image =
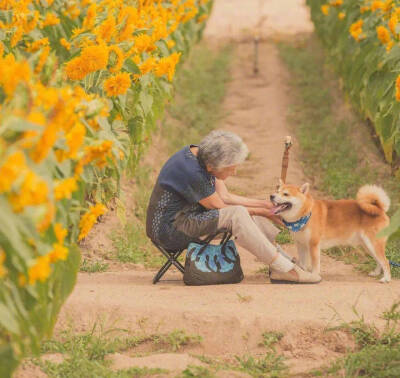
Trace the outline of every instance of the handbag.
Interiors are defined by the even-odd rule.
[[[186,285],[204,285],[227,284],[237,283],[242,281],[244,277],[240,262],[240,258],[235,243],[231,240],[232,234],[228,232],[225,232],[219,245],[209,244],[219,233],[209,236],[206,240],[199,242],[191,242],[188,246],[185,263],[185,268],[183,280]]]

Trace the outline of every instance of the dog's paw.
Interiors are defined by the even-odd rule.
[[[378,281],[381,283],[389,283],[391,279],[389,278],[383,277]]]
[[[378,276],[382,273],[382,269],[380,265],[377,265],[375,269],[369,273],[369,276],[373,277],[377,277]]]
[[[381,272],[379,271],[380,272],[376,272],[375,270],[368,273],[370,274],[367,274],[371,277],[375,277],[379,276]]]

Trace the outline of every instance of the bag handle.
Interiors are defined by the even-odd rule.
[[[208,237],[208,238],[201,242],[202,245],[197,255],[199,255],[198,256],[202,254],[213,239],[218,235],[222,233],[224,234],[224,235],[220,243],[221,247],[222,245],[221,250],[223,251],[225,250],[226,244],[230,239],[232,237],[232,233],[229,231],[220,231],[213,234]]]
[[[232,236],[232,233],[228,231],[226,233],[225,231],[223,238],[220,243],[220,245],[224,245],[229,241]]]
[[[217,231],[216,233],[209,235],[206,239],[202,240],[199,241],[199,244],[208,245],[209,245],[214,238],[220,234],[224,234],[221,241],[221,245],[226,243],[232,237],[232,233],[230,231],[220,230],[222,231]]]

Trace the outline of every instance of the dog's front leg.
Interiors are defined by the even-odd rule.
[[[319,241],[317,242],[311,242],[310,245],[310,249],[312,268],[312,273],[315,273],[320,274],[320,245]]]
[[[298,265],[303,269],[307,271],[311,271],[312,270],[312,266],[311,262],[310,253],[309,247],[307,245],[303,243],[297,242],[296,244],[299,260]]]

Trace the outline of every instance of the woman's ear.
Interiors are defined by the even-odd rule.
[[[303,194],[307,194],[309,191],[310,184],[308,183],[306,183],[302,185],[300,189],[300,190]]]

